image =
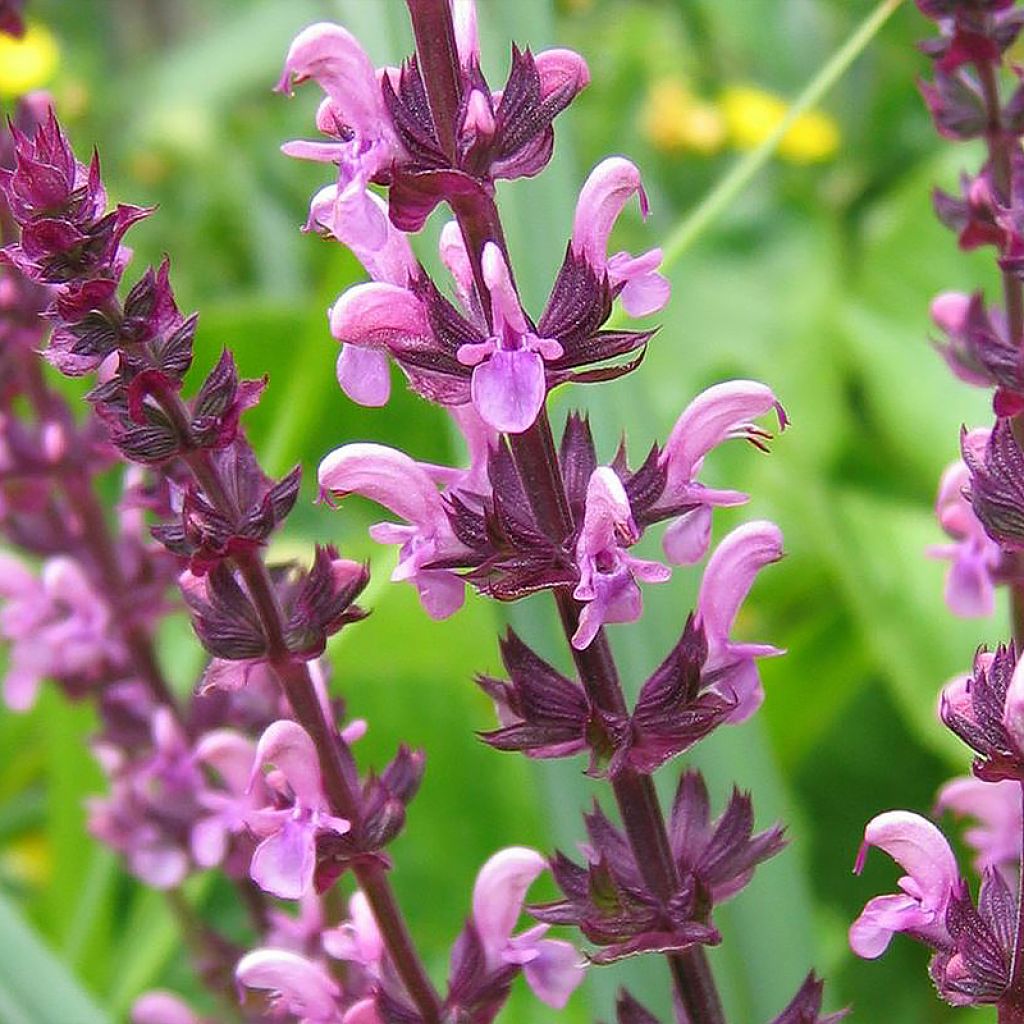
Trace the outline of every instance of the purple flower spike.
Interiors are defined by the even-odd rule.
[[[677,564],[691,564],[702,558],[710,541],[712,508],[733,506],[745,503],[748,495],[737,491],[709,489],[696,481],[705,457],[714,447],[728,439],[744,439],[763,449],[773,435],[752,421],[774,410],[781,430],[789,424],[784,410],[770,388],[756,381],[736,380],[712,386],[696,397],[678,418],[659,457],[659,465],[666,473],[665,491],[658,501],[658,506],[679,507],[694,506],[674,521],[665,532],[663,544],[667,558]]]
[[[919,815],[904,811],[890,811],[877,816],[867,825],[855,870],[860,873],[869,847],[874,846],[889,854],[908,874],[898,881],[902,894],[875,897],[868,903],[849,931],[850,947],[858,955],[869,960],[882,956],[895,932],[905,932],[929,944],[947,946],[952,945],[945,923],[946,910],[958,886],[960,878],[955,858],[946,839],[936,826]]]
[[[954,540],[952,544],[935,546],[929,549],[930,556],[949,560],[951,564],[946,577],[945,599],[952,613],[965,618],[990,616],[994,610],[994,575],[1002,562],[1001,548],[989,537],[965,495],[970,483],[970,474],[965,462],[959,460],[946,469],[941,479],[936,504],[936,514],[942,529]],[[989,430],[975,430],[965,442],[984,450]]]
[[[548,929],[548,925],[538,925],[517,936],[511,935],[521,914],[526,893],[532,883],[548,866],[546,859],[535,851],[521,847],[510,847],[496,853],[484,865],[478,874],[473,893],[473,922],[483,948],[488,970],[495,971],[508,964],[521,965],[527,982],[538,998],[548,1005],[561,1009],[584,978],[581,956],[570,943],[541,938]]]
[[[640,536],[624,486],[613,469],[603,465],[592,473],[587,487],[583,526],[576,546],[576,559],[581,578],[572,595],[586,604],[580,617],[579,626],[572,638],[573,646],[581,650],[590,645],[603,623],[635,621],[641,615],[642,597],[637,580],[652,583],[668,581],[672,571],[661,563],[638,559],[628,554],[627,548],[636,543]]]
[[[278,792],[285,807],[270,806],[253,812],[248,819],[250,830],[263,838],[253,855],[250,871],[253,880],[266,891],[283,899],[298,899],[311,888],[316,864],[316,839],[320,833],[346,834],[350,829],[349,821],[330,815],[323,792],[316,748],[310,736],[295,721],[279,720],[268,727],[259,741],[250,785],[255,785],[262,767],[271,762],[278,770],[267,777],[267,784]]]
[[[430,564],[463,550],[453,532],[440,494],[427,469],[400,451],[376,444],[361,443],[346,445],[329,454],[320,464],[318,478],[321,491],[341,497],[351,493],[357,493],[384,506],[404,520],[404,524],[380,523],[371,528],[371,536],[380,543],[401,545],[398,564],[391,576],[392,581],[409,581],[416,585],[425,608],[432,617],[442,619],[456,612],[464,600],[464,584],[453,572],[429,568]]]
[[[341,1024],[343,1018],[338,1002],[343,992],[324,967],[292,952],[275,949],[257,949],[245,955],[236,966],[235,975],[240,986],[269,992],[273,1016],[281,1018],[289,1014],[296,1016],[298,1024]]]
[[[657,312],[667,304],[670,296],[670,283],[656,271],[661,261],[661,249],[655,249],[636,257],[622,251],[608,257],[607,248],[613,226],[628,200],[635,194],[639,197],[642,215],[646,216],[648,207],[638,168],[623,157],[612,157],[604,160],[593,170],[582,188],[577,204],[572,237],[572,251],[578,257],[583,257],[599,275],[606,272],[613,292],[621,297],[626,312],[637,317]]]
[[[764,695],[755,659],[781,655],[784,651],[771,645],[733,642],[729,635],[741,605],[761,568],[783,558],[782,533],[775,524],[765,521],[755,521],[736,528],[722,540],[708,561],[701,584],[698,599],[698,624],[706,631],[708,654],[703,677],[714,680],[714,688],[724,696],[732,696],[738,704],[725,720],[734,723],[743,722],[754,713],[763,701]]]
[[[977,853],[973,864],[980,875],[988,868],[1000,868],[1015,875],[1022,850],[1022,815],[1021,788],[1018,782],[1007,780],[988,782],[972,777],[965,777],[952,780],[942,787],[937,798],[936,811],[951,811],[958,817],[967,816],[976,820],[978,824],[964,833],[965,842]]]

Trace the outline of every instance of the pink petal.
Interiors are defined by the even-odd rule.
[[[943,786],[936,801],[936,811],[948,810],[959,816],[968,816],[978,820],[979,826],[966,830],[964,839],[976,852],[975,866],[980,873],[987,868],[1012,864],[1020,859],[1022,843],[1022,802],[1020,785],[1015,780],[1002,780],[992,783],[971,776],[952,780]]]
[[[768,564],[778,561],[783,555],[781,530],[769,521],[755,521],[743,525],[732,531],[720,542],[708,562],[703,575],[698,598],[698,612],[712,648],[727,639],[740,606],[751,588],[759,570]]]
[[[966,552],[958,552],[954,556],[947,575],[944,594],[947,605],[954,615],[964,618],[990,617],[995,611],[995,589],[988,561]]]
[[[577,546],[577,560],[593,556],[621,542],[627,544],[635,542],[638,535],[631,508],[624,486],[615,471],[607,466],[599,466],[593,472],[588,483],[585,500],[584,520]]]
[[[748,421],[781,407],[770,388],[756,381],[736,380],[714,385],[703,392],[687,406],[675,424],[661,455],[661,463],[668,471],[667,493],[691,481],[699,469],[700,460],[714,447],[730,437],[745,436]]]
[[[376,1001],[372,998],[360,1000],[347,1011],[342,1019],[342,1024],[385,1024],[376,1009]]]
[[[353,443],[334,450],[321,462],[318,472],[318,480],[321,490],[344,496],[354,492],[382,505],[407,522],[423,527],[432,527],[444,517],[444,509],[437,488],[427,472],[403,452],[381,445],[369,443]]]
[[[914,813],[903,811],[890,811],[877,816],[867,824],[864,835],[864,846],[874,846],[884,851],[902,867],[914,882],[922,906],[928,911],[943,912],[959,879],[959,873],[954,855],[944,835],[932,822]]]
[[[452,0],[451,7],[457,49],[460,62],[465,69],[479,63],[480,51],[477,22],[476,0]]]
[[[465,583],[456,573],[443,570],[418,570],[413,577],[422,604],[427,613],[432,619],[441,620],[448,618],[461,608],[465,599]]]
[[[230,692],[236,692],[244,688],[248,679],[249,673],[254,664],[253,660],[231,660],[212,658],[205,671],[199,687],[199,692],[204,694],[214,689],[220,689]]]
[[[357,347],[351,344],[343,344],[337,360],[336,371],[338,383],[348,397],[359,404],[369,407],[381,407],[387,404],[390,396],[391,384],[389,359],[387,353],[378,349]]]
[[[195,757],[201,763],[214,769],[232,792],[240,794],[246,790],[256,754],[256,747],[249,738],[232,729],[222,728],[205,733],[195,746]]]
[[[330,328],[332,336],[341,342],[367,348],[387,349],[393,345],[409,345],[410,338],[424,345],[432,336],[424,307],[416,296],[406,288],[383,282],[373,282],[354,286],[343,293],[330,311]]]
[[[221,819],[213,816],[199,820],[193,825],[190,836],[190,846],[193,858],[200,868],[212,868],[222,862],[227,850],[228,834]]]
[[[922,914],[919,904],[911,897],[901,894],[879,896],[869,901],[862,912],[849,928],[849,944],[854,953],[865,959],[879,958],[886,950],[894,933],[930,923],[932,917]]]
[[[307,825],[289,819],[284,822],[281,828],[261,841],[254,851],[250,866],[250,874],[254,882],[264,891],[282,899],[297,900],[311,890],[316,861],[315,831]]]
[[[629,280],[619,295],[626,313],[633,317],[642,317],[655,313],[666,306],[671,296],[671,286],[668,280],[659,273],[649,273]]]
[[[628,200],[635,194],[641,195],[641,204],[645,205],[639,169],[631,162],[622,157],[611,157],[604,160],[593,170],[582,188],[577,204],[572,236],[573,251],[578,256],[583,256],[593,267],[602,268],[606,266],[608,241],[615,222]]]
[[[489,959],[496,958],[505,947],[522,911],[525,895],[531,884],[548,867],[545,858],[535,851],[524,847],[510,847],[497,852],[483,865],[476,879],[473,895],[473,919]]]
[[[273,723],[265,729],[257,745],[251,778],[255,779],[266,765],[271,764],[277,768],[287,781],[300,803],[311,808],[320,806],[324,800],[322,792],[319,763],[315,745],[308,733],[293,720],[281,719]]]
[[[931,304],[931,315],[933,320],[940,329],[949,334],[958,334],[964,329],[972,301],[971,296],[962,293],[950,292],[945,292],[936,297]]]
[[[529,330],[529,326],[525,318],[504,257],[500,248],[494,242],[487,242],[484,246],[481,259],[484,281],[491,295],[492,309],[495,319],[495,332],[501,334],[501,325],[506,324],[510,325],[517,335],[521,336]]]
[[[1003,724],[1011,740],[1018,752],[1024,753],[1024,656],[1018,660],[1012,675],[1006,696],[1003,715]]]
[[[339,986],[321,966],[295,953],[274,949],[258,949],[247,954],[239,961],[235,973],[237,981],[246,987],[278,993],[286,1011],[314,1022],[334,1022],[340,1012],[336,1001],[342,994]]]
[[[447,222],[442,229],[439,240],[439,254],[442,262],[451,274],[457,287],[460,297],[466,305],[474,287],[473,270],[465,246],[463,237],[457,221],[453,220]]]
[[[692,564],[700,560],[706,552],[710,543],[712,523],[712,510],[710,506],[702,505],[674,520],[666,530],[663,537],[663,549],[667,558],[675,564],[682,565]]]
[[[571,50],[562,48],[554,48],[537,53],[534,58],[536,68],[540,77],[541,100],[546,99],[554,94],[568,90],[575,96],[590,83],[589,69],[583,57]]]
[[[172,993],[164,991],[153,991],[144,994],[132,1004],[131,1019],[132,1024],[200,1024],[200,1019],[182,999]]]
[[[527,983],[541,1001],[557,1009],[562,1009],[575,989],[581,984],[585,976],[583,960],[579,952],[568,942],[545,939],[536,944],[538,955],[524,966],[524,973]]]
[[[472,400],[482,419],[496,430],[507,433],[521,433],[533,425],[543,405],[546,394],[546,385],[543,361],[538,353],[526,350],[497,351],[485,362],[474,369],[471,381]]]
[[[336,24],[322,22],[308,26],[294,40],[287,55],[279,89],[290,91],[291,81],[314,78],[343,115],[345,122],[356,129],[373,131],[382,123],[386,123],[387,115],[374,67],[358,40],[347,30]]]

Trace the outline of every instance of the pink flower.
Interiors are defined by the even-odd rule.
[[[594,471],[587,486],[583,526],[576,547],[576,559],[581,578],[572,595],[585,604],[572,644],[578,649],[586,649],[604,623],[634,621],[641,615],[642,598],[638,582],[666,582],[672,571],[661,563],[635,558],[626,549],[636,543],[640,535],[634,520],[625,488],[613,469],[603,465]]]
[[[951,562],[946,578],[945,597],[951,612],[962,617],[979,617],[992,615],[994,608],[994,576],[1001,562],[1001,550],[999,544],[988,536],[964,493],[970,483],[970,473],[963,461],[959,460],[947,468],[942,475],[936,505],[936,515],[943,529],[955,543],[931,547],[928,553],[933,557],[947,559]],[[983,452],[990,433],[986,428],[970,431],[963,442]]]
[[[782,430],[788,422],[781,404],[768,387],[755,381],[735,380],[714,385],[697,396],[680,415],[660,454],[659,465],[667,472],[665,491],[657,504],[674,507],[694,506],[679,517],[666,529],[663,544],[667,559],[677,564],[690,564],[699,560],[707,550],[711,533],[711,514],[713,507],[743,505],[748,499],[743,492],[710,489],[697,482],[704,458],[715,447],[727,439],[742,438],[762,448],[772,435],[751,421],[774,410]]]
[[[947,946],[952,945],[945,923],[946,910],[958,884],[960,876],[954,856],[946,839],[936,826],[919,815],[904,811],[890,811],[877,816],[867,825],[855,869],[861,871],[869,847],[874,846],[889,854],[907,873],[898,883],[902,893],[876,897],[868,903],[849,931],[850,946],[857,955],[869,959],[877,958],[885,951],[894,933],[905,932],[929,944]]]
[[[111,665],[124,661],[124,650],[112,634],[109,606],[93,588],[80,564],[72,558],[60,556],[47,559],[37,577],[23,562],[11,555],[0,552],[0,598],[5,602],[0,613],[0,635],[11,644],[7,674],[4,680],[4,700],[13,711],[25,711],[33,706],[41,682],[47,678],[101,681]]]
[[[765,521],[755,521],[736,528],[722,540],[707,563],[698,595],[697,622],[704,629],[708,644],[708,656],[704,668],[704,677],[714,679],[714,690],[737,701],[736,706],[726,720],[735,723],[744,721],[754,713],[763,701],[764,694],[756,663],[756,658],[777,656],[785,652],[771,645],[734,642],[729,636],[740,607],[761,568],[782,558],[782,534],[775,524]]]
[[[357,964],[374,977],[380,976],[385,949],[383,940],[365,895],[357,890],[349,900],[349,919],[338,926],[323,933],[323,947],[325,952],[333,958]]]
[[[264,948],[255,950],[245,955],[236,966],[235,976],[240,986],[269,992],[272,1012],[276,1018],[289,1014],[297,1018],[297,1024],[342,1024],[344,1019],[338,1002],[342,994],[341,988],[331,977],[324,967],[291,951]]]
[[[549,926],[538,925],[518,935],[512,933],[521,914],[526,893],[531,884],[547,867],[547,861],[537,852],[524,847],[510,847],[496,853],[481,868],[474,887],[472,917],[485,954],[488,970],[496,970],[508,963],[521,965],[528,984],[540,1000],[556,1008],[563,1008],[584,977],[580,954],[567,942],[542,938]]]
[[[457,492],[464,498],[490,490],[486,475],[487,455],[497,436],[467,407],[452,411],[466,439],[470,463],[467,469],[455,469],[417,462],[403,452],[381,445],[366,443],[348,444],[332,451],[321,463],[317,474],[321,492],[343,497],[354,492],[387,508],[405,522],[401,523],[378,523],[370,528],[371,537],[379,543],[399,545],[399,561],[391,577],[394,582],[407,581],[416,585],[423,606],[431,617],[442,620],[457,611],[464,601],[464,584],[460,577],[448,569],[430,568],[431,564],[469,554],[468,549],[456,537],[448,517],[445,498]]]
[[[936,812],[951,810],[957,817],[966,816],[976,819],[977,825],[964,831],[964,839],[976,852],[974,865],[979,874],[990,868],[1012,868],[1014,874],[1021,858],[1022,842],[1022,801],[1020,784],[1012,779],[989,782],[969,776],[952,780],[943,786],[937,798]]]
[[[666,305],[670,296],[670,283],[657,271],[663,253],[657,248],[635,257],[623,251],[607,256],[607,246],[614,224],[625,205],[634,194],[638,196],[642,215],[646,218],[648,205],[638,168],[624,157],[609,157],[594,168],[581,190],[577,203],[572,236],[572,249],[577,256],[585,258],[600,276],[607,274],[612,291],[621,297],[624,308],[629,315],[639,317],[656,312]]]
[[[314,78],[326,94],[316,117],[318,129],[332,139],[328,142],[290,142],[281,148],[287,156],[337,164],[338,178],[335,206],[354,231],[360,231],[370,246],[383,240],[383,226],[367,193],[367,185],[385,171],[402,152],[386,107],[376,71],[358,40],[340,25],[321,22],[307,27],[294,40],[289,50],[278,89],[289,94],[293,83]]]
[[[266,777],[266,784],[277,796],[276,805],[252,811],[247,820],[250,830],[262,838],[253,855],[250,870],[251,877],[265,891],[284,899],[298,899],[311,888],[316,865],[316,840],[321,833],[346,834],[350,829],[350,821],[332,815],[323,792],[316,749],[310,736],[295,721],[279,720],[268,727],[259,740],[250,785],[255,786],[262,768],[272,763],[277,769]]]

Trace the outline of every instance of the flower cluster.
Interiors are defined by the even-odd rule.
[[[679,1017],[695,1024],[725,1024],[704,947],[721,941],[714,915],[785,842],[779,825],[755,832],[752,798],[736,790],[716,818],[700,774],[683,771],[670,813],[663,812],[651,775],[722,725],[747,720],[764,699],[757,661],[783,652],[734,637],[735,619],[761,569],[783,557],[781,532],[772,522],[746,522],[711,547],[713,509],[745,504],[748,495],[702,482],[704,457],[729,438],[767,450],[766,416],[788,425],[780,401],[766,385],[740,379],[712,386],[683,409],[669,435],[637,462],[625,447],[600,459],[587,419],[571,413],[556,444],[545,402],[558,385],[607,381],[638,368],[654,330],[622,330],[610,322],[616,303],[632,318],[660,311],[670,298],[658,248],[636,254],[610,246],[616,221],[635,196],[644,216],[648,205],[638,169],[622,156],[602,160],[582,185],[564,258],[539,316],[523,307],[495,200],[495,181],[539,174],[554,152],[554,121],[589,80],[586,63],[572,51],[512,48],[508,81],[493,91],[481,73],[474,0],[408,0],[417,52],[400,66],[377,69],[345,28],[321,23],[301,31],[286,55],[281,90],[312,78],[325,93],[315,118],[321,141],[288,143],[286,153],[335,166],[336,177],[313,197],[306,228],[350,246],[371,279],[342,293],[328,313],[342,391],[364,405],[389,401],[392,360],[417,394],[446,408],[466,440],[467,465],[435,466],[375,443],[342,444],[319,465],[319,492],[333,501],[355,493],[384,506],[396,519],[372,527],[373,539],[399,547],[394,579],[415,584],[427,613],[441,619],[460,608],[466,585],[502,602],[550,593],[574,667],[562,672],[511,631],[501,647],[508,678],[477,679],[496,707],[498,727],[482,734],[491,747],[542,759],[586,755],[589,774],[609,785],[619,822],[597,803],[586,817],[582,863],[516,846],[499,851],[479,870],[466,923],[452,945],[446,986],[437,989],[415,947],[389,882],[390,852],[424,772],[424,754],[402,746],[382,770],[361,774],[352,749],[365,730],[328,691],[327,640],[366,614],[354,603],[368,584],[368,570],[323,543],[309,565],[269,563],[266,551],[300,496],[300,471],[270,480],[244,434],[243,415],[259,401],[267,380],[243,380],[226,351],[196,388],[187,387],[197,319],[178,310],[167,261],[131,279],[126,233],[152,210],[108,203],[97,156],[81,164],[51,110],[13,127],[0,175],[4,204],[4,327],[16,373],[0,387],[0,525],[11,542],[44,559],[40,570],[5,555],[0,630],[13,644],[7,700],[25,707],[45,675],[96,704],[101,725],[93,745],[110,790],[89,805],[89,826],[145,882],[187,907],[181,885],[192,872],[219,866],[254,913],[248,952],[199,918],[191,924],[200,976],[249,1019],[265,1016],[323,1024],[491,1024],[520,974],[542,1003],[561,1009],[584,978],[584,967],[649,952],[669,958]],[[640,618],[643,588],[707,557],[695,609],[680,619],[681,636],[629,703],[604,628]],[[183,606],[210,660],[184,700],[164,680],[153,642],[159,617]],[[440,230],[440,258],[451,284],[438,284],[414,256],[410,238],[441,204],[455,217]],[[980,593],[999,567],[979,546],[973,523],[955,523],[955,559]],[[201,1019],[173,993],[153,992],[134,1006],[135,1024],[198,1024]],[[35,349],[54,372],[94,377],[81,425],[46,383]],[[811,974],[773,1024],[828,1024],[820,982]],[[116,540],[94,492],[95,477],[120,461],[128,464]],[[1002,771],[1017,747],[996,748],[985,702],[965,712],[981,755]],[[561,897],[526,909],[536,923],[519,928],[528,889],[549,868]],[[620,1024],[646,1024],[655,1018],[625,991],[616,1007]],[[663,560],[640,556],[638,543],[661,523]],[[594,947],[586,955],[548,930],[571,925]],[[343,874],[355,885],[346,916],[329,893]],[[958,891],[949,902],[976,933],[969,900]],[[996,920],[984,899],[978,921]],[[28,395],[33,415],[14,415]]]
[[[850,928],[850,946],[862,958],[880,957],[897,931],[908,935],[931,949],[930,974],[940,995],[952,1005],[997,1005],[1000,1020],[1019,1020],[1024,998],[1021,963],[1024,922],[1021,918],[1022,797],[1024,783],[1024,666],[1017,656],[1022,637],[1020,548],[1024,545],[1024,452],[1018,439],[1024,405],[1024,380],[1020,375],[1020,354],[1024,336],[1022,240],[1024,181],[1019,140],[1024,132],[1024,94],[1015,79],[1008,99],[1001,96],[1004,59],[1024,26],[1024,12],[1010,0],[918,0],[918,7],[940,30],[923,48],[934,61],[934,80],[921,88],[939,133],[955,140],[985,138],[989,157],[977,176],[963,175],[959,197],[937,191],[934,201],[939,218],[957,234],[961,249],[995,246],[1003,283],[1004,308],[986,301],[984,294],[943,293],[932,303],[932,318],[943,334],[938,347],[956,376],[970,384],[994,389],[994,425],[961,432],[961,460],[945,470],[937,502],[938,520],[953,542],[931,552],[951,562],[945,594],[952,612],[964,616],[989,615],[994,609],[994,585],[1008,584],[1014,609],[1015,641],[976,652],[972,671],[947,683],[939,700],[939,718],[975,753],[971,777],[952,780],[941,789],[935,809],[976,820],[964,835],[981,882],[975,899],[945,837],[932,822],[907,811],[886,811],[867,824],[857,866],[859,872],[869,846],[885,851],[905,870],[897,894],[873,898]]]

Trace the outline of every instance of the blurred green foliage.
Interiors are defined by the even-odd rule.
[[[905,4],[824,103],[841,130],[841,148],[829,162],[799,167],[772,162],[673,268],[674,298],[642,369],[620,383],[558,396],[557,408],[586,404],[606,458],[624,429],[637,451],[662,435],[697,390],[727,376],[759,377],[776,388],[794,422],[770,457],[736,446],[709,459],[708,480],[750,490],[752,505],[720,519],[719,529],[754,515],[779,521],[790,556],[758,584],[740,628],[791,651],[763,667],[768,699],[756,722],[718,735],[697,756],[720,800],[734,781],[753,789],[760,819],[790,822],[791,845],[722,916],[727,942],[712,954],[734,1022],[759,1022],[778,1011],[812,964],[829,977],[829,1005],[855,1004],[858,1020],[920,1024],[951,1018],[932,995],[923,950],[898,940],[880,963],[858,963],[845,947],[845,928],[868,896],[893,889],[894,867],[877,855],[859,880],[849,873],[865,820],[885,808],[929,809],[937,786],[969,761],[934,721],[937,687],[968,664],[977,644],[1006,636],[1005,614],[985,623],[953,621],[941,602],[943,568],[923,555],[939,536],[930,511],[940,469],[956,455],[958,427],[986,421],[986,397],[954,382],[927,343],[929,298],[938,290],[992,283],[985,259],[965,258],[931,216],[928,190],[978,159],[936,141],[913,85],[924,64],[913,45],[927,27]],[[322,454],[344,440],[376,438],[437,461],[454,455],[444,416],[399,388],[386,410],[355,408],[337,390],[324,309],[361,270],[341,248],[299,233],[309,196],[325,181],[324,168],[283,159],[279,142],[311,134],[314,88],[288,102],[269,93],[291,36],[309,20],[334,17],[357,31],[377,63],[395,61],[410,49],[401,0],[31,0],[31,11],[58,35],[64,56],[55,91],[80,152],[98,144],[114,198],[161,207],[133,236],[138,266],[170,254],[182,308],[200,308],[199,367],[231,345],[247,375],[271,374],[271,388],[250,420],[254,442],[277,473],[300,460],[309,477]],[[503,843],[572,846],[581,833],[575,809],[599,791],[570,763],[538,767],[482,747],[473,732],[491,724],[489,708],[470,682],[473,672],[496,669],[497,612],[475,599],[450,623],[429,623],[410,589],[387,585],[388,559],[364,538],[371,509],[353,501],[341,514],[304,502],[279,550],[291,554],[328,539],[374,561],[373,616],[333,645],[334,687],[372,727],[359,756],[379,764],[400,740],[426,748],[429,775],[395,851],[395,883],[433,971],[440,978],[479,863]],[[658,152],[641,129],[650,86],[673,75],[707,98],[738,82],[793,97],[872,7],[866,0],[567,0],[479,0],[487,66],[501,79],[510,36],[537,49],[557,42],[578,48],[590,62],[594,83],[561,122],[555,161],[543,177],[502,188],[510,239],[528,301],[538,311],[570,228],[575,191],[588,168],[610,151],[627,153],[644,168],[653,216],[621,225],[624,246],[653,245],[696,206],[737,157]],[[85,838],[82,801],[101,784],[86,747],[91,715],[48,694],[30,716],[0,715],[0,886],[0,1021],[51,1024],[120,1018],[138,991],[158,983],[193,988],[166,905],[125,876],[112,857]],[[649,590],[644,624],[612,629],[625,674],[634,688],[670,645],[695,597],[695,573],[678,572],[673,584]],[[655,1006],[666,983],[661,964],[596,971],[566,1020],[592,1019],[624,976]],[[544,600],[512,609],[513,618],[555,661],[566,659]],[[193,680],[198,658],[180,622],[165,637],[166,662],[183,687]],[[193,896],[230,929],[237,924],[230,895],[202,878]],[[505,1019],[526,1022],[549,1016],[519,992]],[[668,789],[680,767],[663,771]]]

